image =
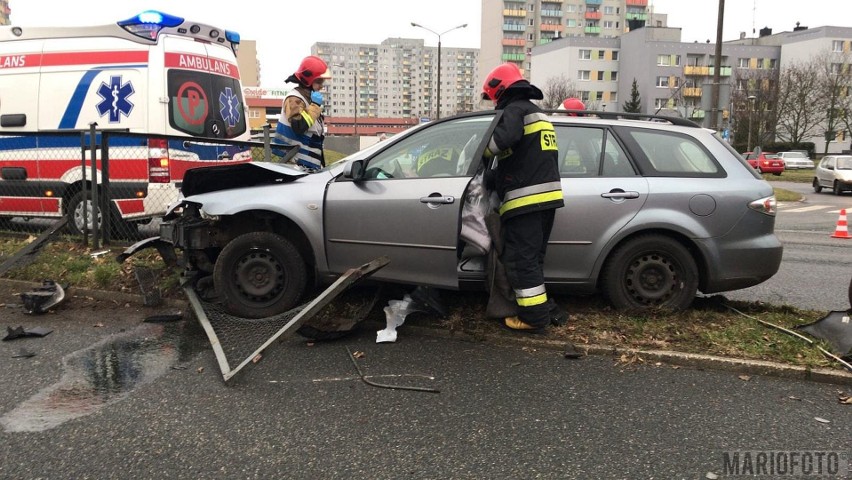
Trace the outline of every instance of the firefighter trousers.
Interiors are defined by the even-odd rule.
[[[555,209],[547,209],[523,214],[502,220],[503,249],[500,259],[504,266],[509,283],[514,291],[518,308],[518,317],[525,323],[534,327],[543,327],[549,324],[552,305],[548,300],[544,284],[544,262],[547,245],[553,224],[555,213]]]

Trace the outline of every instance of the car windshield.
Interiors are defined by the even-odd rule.
[[[837,159],[837,164],[836,169],[841,170],[852,170],[852,157],[842,157]]]

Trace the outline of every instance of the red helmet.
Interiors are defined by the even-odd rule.
[[[563,101],[559,108],[561,110],[585,110],[586,108],[585,104],[579,99],[575,97],[569,97]]]
[[[303,59],[294,75],[301,82],[305,85],[309,86],[317,79],[324,76],[328,68],[326,62],[316,56],[309,56]]]
[[[524,79],[519,67],[515,63],[508,62],[498,66],[491,71],[487,77],[483,86],[483,99],[497,101],[504,91],[513,84]]]

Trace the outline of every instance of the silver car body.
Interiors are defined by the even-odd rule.
[[[830,155],[824,157],[819,163],[814,173],[813,187],[818,194],[823,188],[830,189],[834,194],[839,195],[846,191],[852,191],[852,156],[848,155]]]
[[[760,178],[737,153],[710,130],[658,122],[551,116],[551,120],[557,131],[565,206],[558,209],[548,249],[544,275],[549,285],[568,292],[589,293],[597,290],[601,270],[613,250],[628,239],[648,232],[677,238],[690,252],[698,266],[700,291],[708,293],[744,288],[763,282],[778,271],[783,248],[774,233],[774,200],[772,187]],[[226,219],[242,217],[241,229],[260,213],[282,218],[290,234],[300,231],[311,251],[302,254],[317,279],[331,279],[349,269],[386,255],[391,262],[372,276],[377,280],[457,289],[485,281],[484,262],[477,259],[460,260],[460,214],[465,193],[496,122],[495,112],[481,112],[440,120],[414,128],[346,158],[331,167],[310,175],[294,172],[290,181],[247,187],[223,184],[220,190],[186,197],[183,202],[199,206],[202,218],[223,226]],[[453,171],[432,177],[404,176],[416,167],[417,156],[443,138],[459,155]],[[571,152],[574,147],[581,149],[584,143],[603,146],[593,153],[592,166],[584,166]],[[356,161],[377,176],[355,180],[343,174]],[[281,174],[288,175],[282,165],[255,163],[244,167]],[[398,174],[389,176],[386,170],[392,167]],[[687,165],[675,165],[677,156]]]
[[[776,154],[779,158],[783,160],[785,164],[785,169],[803,169],[814,168],[814,162],[805,153],[796,151],[790,151],[786,152],[780,152]]]

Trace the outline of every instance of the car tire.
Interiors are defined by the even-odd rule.
[[[817,178],[814,178],[812,183],[813,189],[815,193],[819,193],[821,192],[823,187],[819,184],[819,182]]]
[[[833,185],[833,191],[834,195],[840,196],[843,192],[843,188],[840,182],[839,181],[835,181]]]
[[[625,242],[611,253],[602,272],[601,286],[604,294],[612,305],[617,309],[636,310],[651,308],[662,308],[674,310],[683,310],[690,306],[697,292],[698,280],[698,271],[696,263],[686,248],[673,238],[661,235],[650,234],[638,236]]]
[[[222,300],[225,310],[233,315],[245,318],[261,318],[275,315],[288,311],[297,305],[307,287],[307,268],[302,256],[289,239],[270,232],[250,232],[237,237],[225,246],[216,261],[213,276],[216,291]]]
[[[84,196],[82,191],[78,191],[68,199],[64,213],[65,215],[69,215],[69,220],[67,226],[68,231],[73,235],[81,235],[83,232],[83,210]],[[131,238],[131,236],[137,234],[138,230],[136,225],[121,219],[120,214],[113,204],[111,204],[113,221],[111,227],[111,235],[126,238]],[[91,191],[88,189],[85,193],[87,215],[92,215],[92,198]],[[99,212],[98,224],[99,230],[103,224],[103,217],[102,212]],[[91,235],[93,223],[89,217],[89,232]]]

